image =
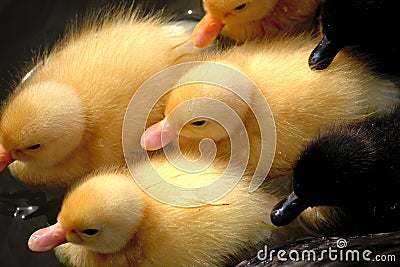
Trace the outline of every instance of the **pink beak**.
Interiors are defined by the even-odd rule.
[[[213,42],[218,36],[222,30],[225,25],[224,25],[218,17],[211,16],[207,13],[200,21],[196,26],[194,30],[193,29],[192,38],[193,42],[197,47],[202,48],[207,46]]]
[[[16,159],[12,158],[11,152],[4,149],[4,148],[0,143],[0,171],[4,170],[7,166],[11,164],[11,163]]]
[[[39,252],[43,252],[48,251],[58,246],[67,242],[66,235],[67,231],[58,223],[50,226],[42,229],[38,230],[31,235],[28,242],[28,246],[32,251]]]
[[[165,118],[161,121],[151,126],[142,134],[141,139],[141,145],[144,149],[153,151],[160,149],[168,144],[174,140],[177,136],[177,132],[176,127]]]

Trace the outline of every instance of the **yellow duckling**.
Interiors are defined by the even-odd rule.
[[[37,66],[31,74],[11,96],[2,108],[0,120],[0,166],[1,170],[11,163],[10,168],[12,173],[25,183],[37,185],[56,186],[68,186],[78,178],[103,165],[124,164],[121,140],[122,123],[126,108],[132,96],[142,83],[152,75],[166,67],[190,59],[201,50],[191,45],[190,36],[193,25],[180,22],[169,22],[159,16],[140,18],[135,11],[112,11],[94,15],[85,22],[82,29],[74,30],[42,60],[38,60]]]
[[[317,9],[321,1],[319,0],[268,0],[258,1],[252,0],[248,1],[242,0],[234,0],[230,1],[218,0],[203,0],[203,4],[206,14],[198,24],[193,32],[193,41],[196,46],[200,47],[204,47],[210,44],[220,33],[238,42],[242,42],[246,40],[250,40],[266,36],[274,36],[280,33],[293,33],[307,30],[312,28],[312,23]]]
[[[267,45],[263,42],[249,42],[224,53],[218,53],[202,58],[206,62],[214,62],[235,68],[246,75],[253,81],[268,103],[273,115],[276,129],[276,151],[269,177],[287,175],[305,144],[323,128],[340,121],[352,121],[364,118],[373,113],[390,110],[399,99],[399,90],[391,82],[381,79],[373,73],[363,64],[341,54],[330,68],[323,72],[312,71],[304,60],[318,41],[309,37],[301,37],[276,40]],[[142,146],[149,150],[156,150],[173,141],[179,134],[179,143],[183,151],[191,148],[194,142],[198,142],[207,137],[213,140],[218,150],[217,157],[231,154],[231,138],[236,136],[240,125],[244,123],[248,136],[250,151],[249,167],[253,170],[255,166],[265,164],[265,161],[259,162],[261,133],[266,130],[261,127],[254,114],[249,107],[261,98],[253,91],[243,98],[219,85],[195,82],[181,85],[170,92],[165,102],[165,118],[147,129],[142,136]],[[226,121],[222,124],[211,117],[224,112],[212,110],[208,117],[200,114],[211,110],[211,103],[200,98],[206,98],[224,103],[237,113],[239,119]],[[220,75],[204,69],[205,77]],[[238,80],[238,75],[224,78],[234,83]],[[182,108],[181,104],[189,101],[193,103]],[[193,68],[192,73],[196,73],[199,69]],[[246,92],[246,87],[240,89]]]
[[[56,224],[39,230],[32,235],[29,241],[29,248],[34,251],[47,251],[54,248],[59,261],[68,266],[199,266],[218,266],[235,263],[252,255],[265,244],[275,246],[286,243],[303,235],[297,228],[296,222],[285,228],[277,228],[271,225],[268,214],[278,199],[263,188],[253,193],[248,193],[249,176],[244,176],[234,189],[217,201],[200,207],[182,207],[161,203],[141,190],[127,171],[108,169],[93,174],[81,181],[69,191],[64,200]],[[225,170],[225,161],[215,161],[212,166],[198,173],[189,173],[178,169],[168,163],[162,155],[158,154],[151,159],[154,169],[162,175],[166,181],[189,188],[209,183],[219,178]],[[138,162],[135,175],[149,178],[151,171],[148,166]],[[233,178],[239,174],[233,172],[230,177]],[[177,198],[183,197],[177,194]]]

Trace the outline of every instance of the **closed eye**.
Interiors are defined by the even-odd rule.
[[[33,150],[31,151],[39,149],[41,146],[41,144],[37,144],[27,147],[28,150]]]
[[[235,11],[240,11],[244,10],[247,6],[248,3],[244,3],[234,8]]]
[[[81,232],[86,236],[91,237],[96,235],[96,233],[97,235],[99,231],[98,229],[90,228],[91,229],[86,229]]]

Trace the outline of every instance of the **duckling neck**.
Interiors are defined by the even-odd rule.
[[[319,4],[320,0],[309,1],[297,0],[280,0],[271,13],[266,14],[263,18],[239,24],[227,24],[222,31],[222,34],[231,38],[240,43],[248,40],[259,39],[268,36],[272,37],[282,33],[297,33],[306,30],[314,30],[313,24],[315,17],[316,10]]]
[[[263,21],[262,25],[265,32],[269,34],[274,33],[283,32],[287,32],[291,33],[306,30],[311,28],[318,5],[320,1],[318,0],[311,1],[297,0],[280,0],[277,4],[273,12],[268,16],[266,16],[262,19]]]
[[[82,153],[86,153],[85,147],[79,147],[73,151],[59,163],[49,166],[39,166],[29,162],[16,161],[9,166],[10,171],[13,176],[27,184],[36,186],[41,185],[45,185],[48,187],[68,187],[76,180],[86,175],[92,168],[88,157],[82,156]],[[75,160],[78,156],[81,160]],[[60,170],[65,170],[61,172]]]

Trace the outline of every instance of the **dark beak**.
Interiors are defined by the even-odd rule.
[[[294,220],[298,215],[307,208],[310,207],[300,199],[297,196],[293,191],[288,197],[277,204],[276,204],[271,213],[271,220],[274,225],[279,226],[283,226],[288,224]]]
[[[308,62],[311,69],[316,70],[322,70],[327,68],[331,63],[336,55],[343,47],[343,46],[331,41],[324,35],[322,40],[320,42],[314,49],[311,54]]]

